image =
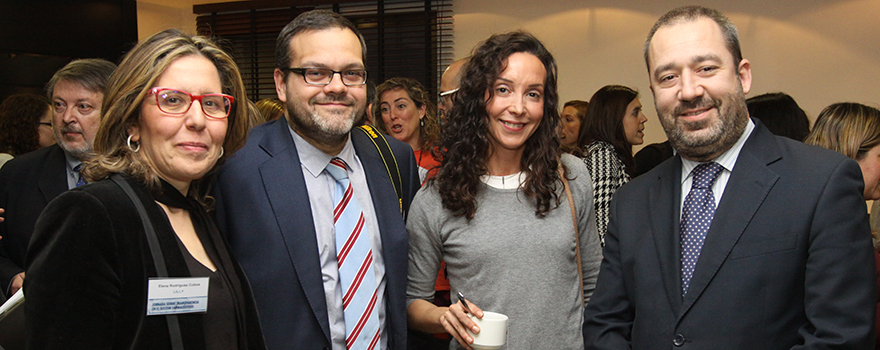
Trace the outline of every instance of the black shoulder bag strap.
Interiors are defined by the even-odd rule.
[[[113,174],[110,177],[127,195],[138,211],[141,219],[154,264],[158,275],[157,277],[168,277],[164,256],[161,249],[157,235],[150,219],[143,205],[131,186],[118,174]],[[183,343],[177,315],[166,315],[166,319],[173,350],[184,350]]]
[[[395,189],[399,202],[401,212],[403,212],[402,201],[402,185],[399,167],[396,158],[390,148],[390,146],[384,136],[382,136],[372,125],[362,125],[357,128],[365,133],[376,147],[380,153],[389,176]]]

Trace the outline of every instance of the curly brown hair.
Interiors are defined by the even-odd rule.
[[[376,87],[376,96],[377,100],[381,100],[382,95],[386,92],[394,90],[401,89],[405,91],[419,109],[426,105],[426,114],[419,128],[419,146],[422,151],[430,150],[439,138],[440,127],[437,116],[437,107],[431,100],[432,97],[424,86],[415,79],[399,77],[389,79]],[[373,113],[373,119],[374,123],[383,133],[388,134],[384,121],[381,116],[381,108],[374,108]]]
[[[559,141],[556,131],[561,119],[558,112],[557,67],[555,60],[541,42],[529,33],[518,31],[493,35],[475,49],[463,75],[462,84],[447,118],[442,127],[441,137],[435,158],[442,159],[438,174],[429,181],[438,188],[444,207],[456,216],[464,216],[469,220],[473,218],[476,211],[476,196],[481,183],[480,176],[488,173],[486,165],[492,150],[489,138],[487,103],[494,96],[492,86],[506,67],[508,57],[519,52],[534,54],[543,64],[547,72],[544,87],[543,117],[535,132],[525,143],[525,148],[521,161],[521,168],[526,177],[522,191],[529,197],[535,199],[536,215],[543,216],[550,210],[558,206],[561,200],[557,191],[560,180],[557,171],[559,164]]]
[[[15,94],[6,98],[0,105],[0,152],[7,153],[17,156],[40,148],[39,141],[39,129],[41,119],[47,112],[50,106],[47,98],[36,94]]]

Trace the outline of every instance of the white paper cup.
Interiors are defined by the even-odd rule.
[[[474,341],[470,346],[476,350],[491,350],[498,349],[505,344],[507,335],[508,317],[503,314],[492,312],[484,312],[483,318],[479,319],[472,315],[468,315],[480,328],[480,332],[476,334],[472,333],[470,329],[467,329],[468,333],[473,337]]]

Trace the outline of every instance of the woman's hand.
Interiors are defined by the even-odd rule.
[[[440,317],[440,322],[446,331],[450,334],[463,346],[467,349],[472,349],[470,346],[474,341],[472,336],[468,333],[466,329],[470,329],[474,333],[479,333],[480,329],[472,319],[468,316],[466,311],[462,305],[461,300],[448,308]],[[484,314],[481,309],[471,302],[467,302],[469,310],[478,318],[481,320]]]

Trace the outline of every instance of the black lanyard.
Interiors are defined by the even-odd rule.
[[[163,278],[168,276],[165,260],[154,228],[143,205],[131,186],[126,182],[120,174],[113,174],[109,178],[116,183],[128,196],[138,211],[140,216],[158,277]],[[184,350],[183,343],[177,315],[166,315],[166,320],[173,350]],[[138,332],[139,334],[141,325],[140,323]]]

